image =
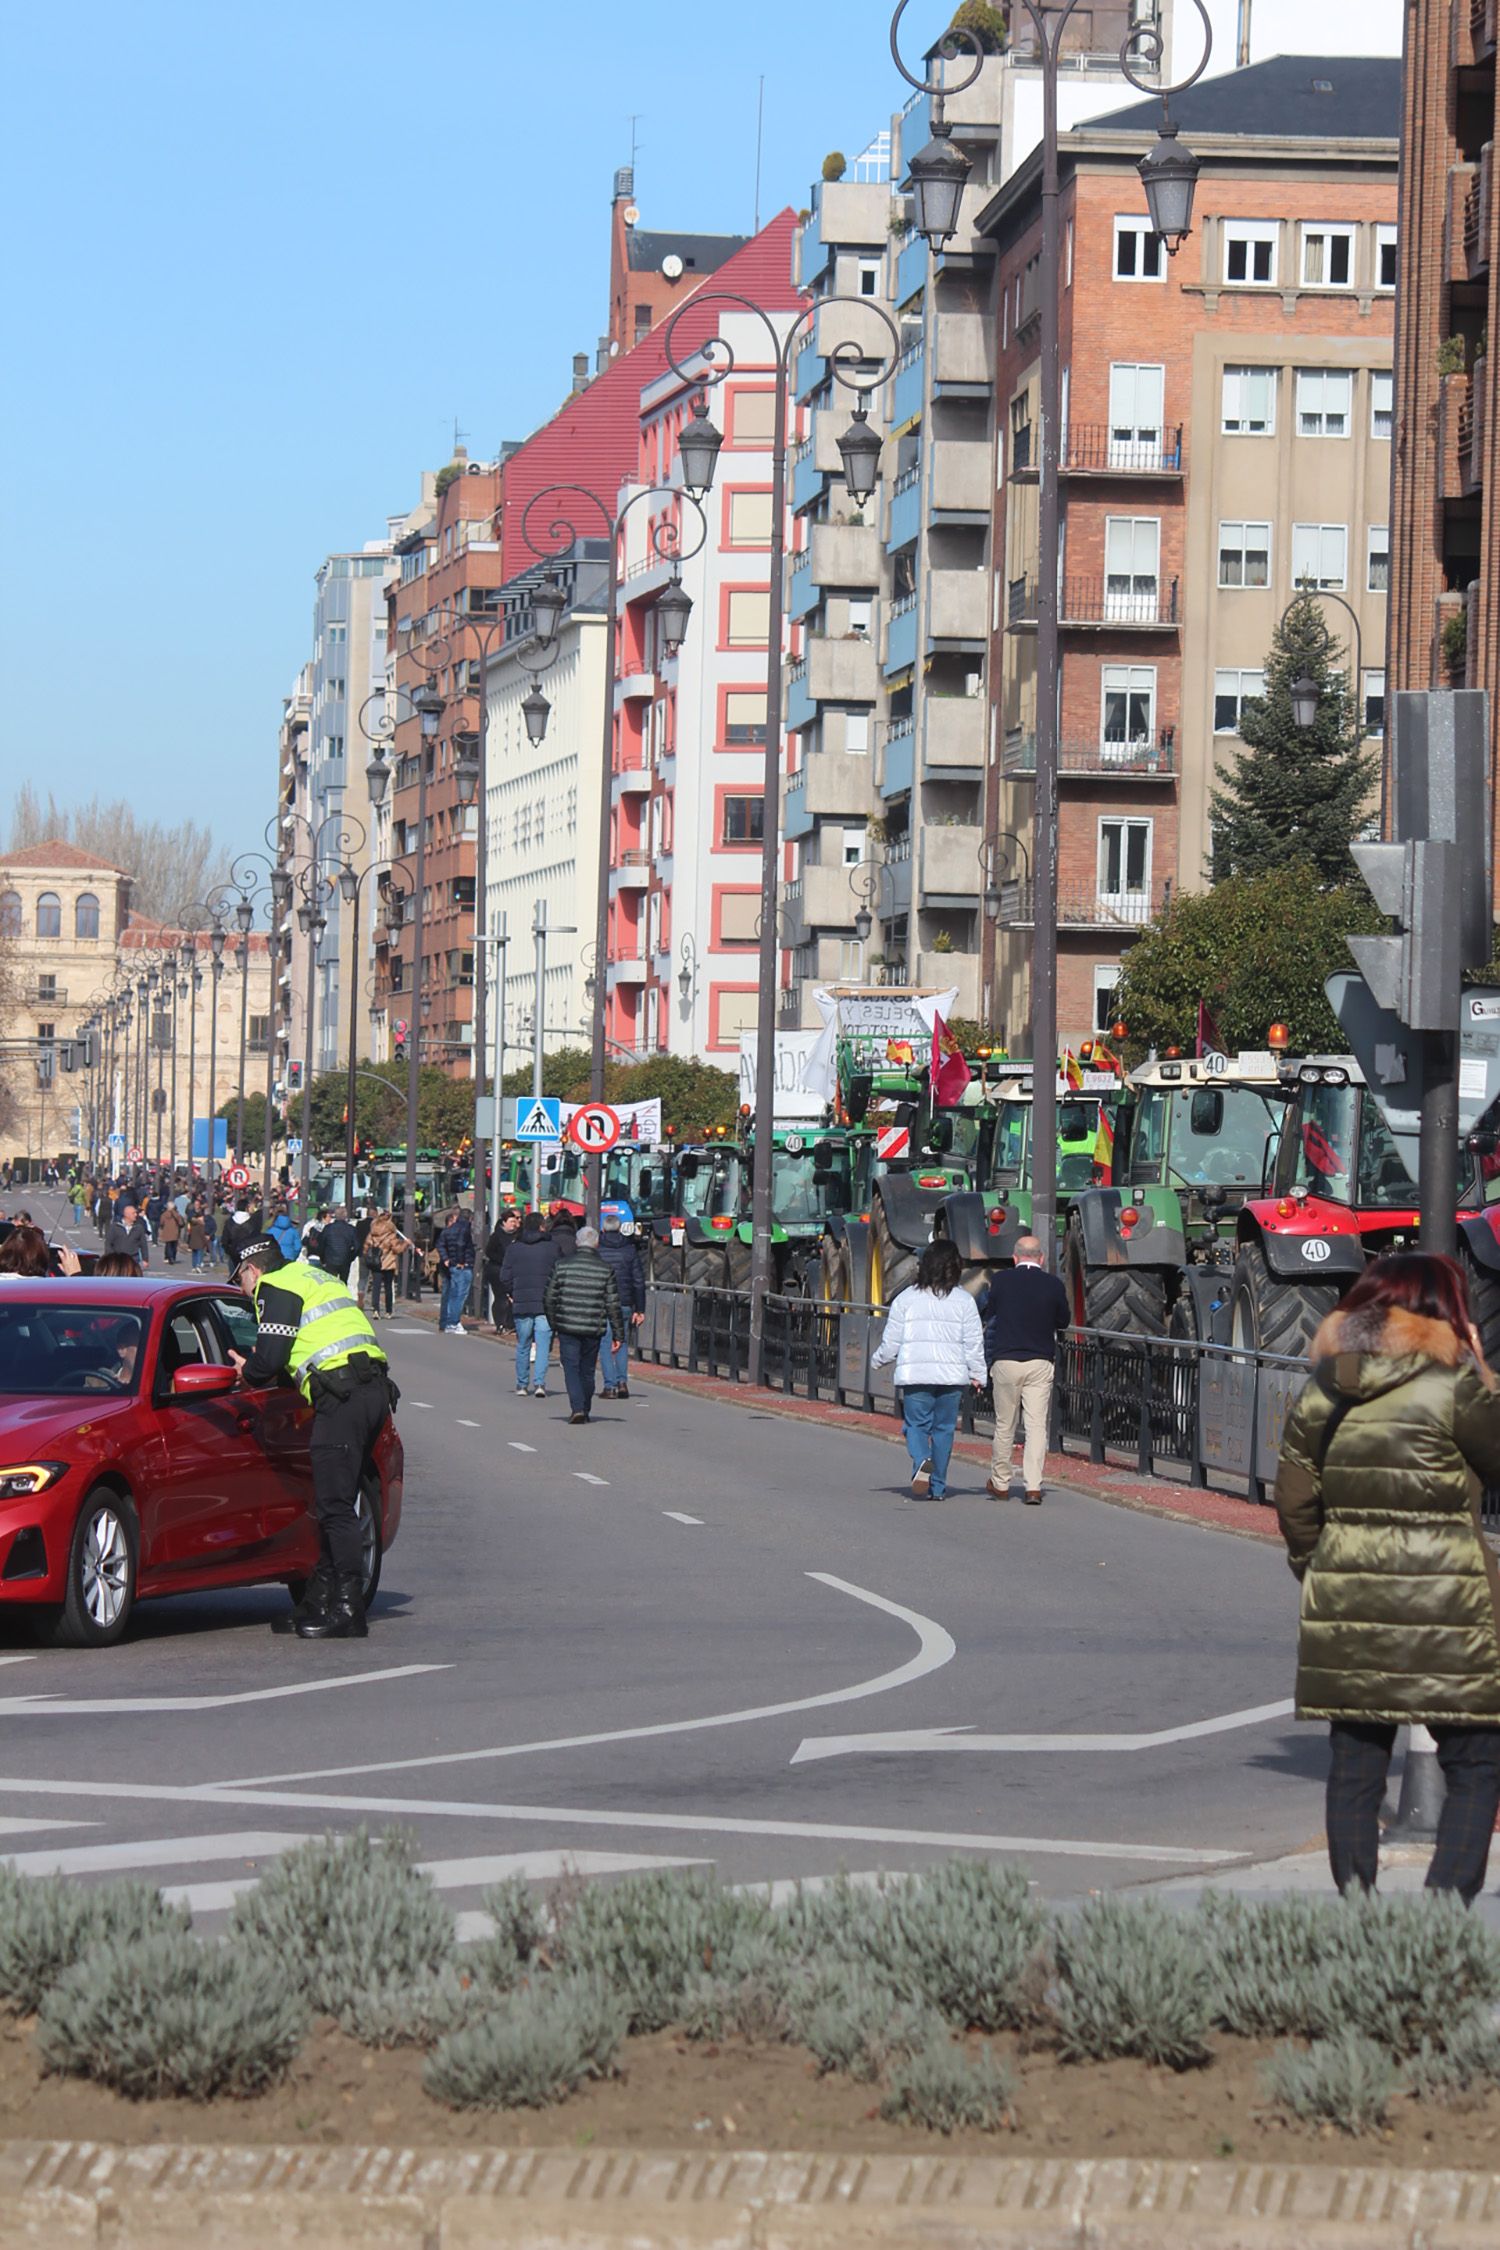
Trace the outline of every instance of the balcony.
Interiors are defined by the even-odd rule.
[[[814,702],[872,704],[878,699],[879,683],[875,645],[867,635],[852,634],[837,638],[809,634],[806,641],[808,690]]]
[[[1176,779],[1175,729],[1164,729],[1152,740],[1067,739],[1059,744],[1058,769],[1060,780],[1106,779],[1119,782],[1172,783]],[[1033,733],[1008,739],[1002,753],[1002,769],[1007,779],[1033,779],[1036,768],[1036,745]]]
[[[608,962],[610,981],[617,985],[644,985],[649,957],[645,929],[627,930],[612,942]]]
[[[890,605],[884,671],[888,677],[910,668],[915,664],[917,645],[917,595],[913,592]]]
[[[865,819],[870,809],[870,762],[867,756],[852,755],[836,749],[818,749],[810,751],[796,774],[788,784],[788,807],[794,790],[803,805],[809,829],[818,818]]]
[[[894,552],[914,543],[920,533],[922,496],[920,464],[914,464],[901,474],[891,489],[891,499],[885,544],[888,552]]]
[[[885,872],[879,879],[875,903],[882,918],[892,918],[909,914],[913,892],[912,837],[909,829],[893,840],[884,851],[882,863]]]
[[[1064,886],[1058,891],[1056,928],[1063,930],[1132,932],[1144,929],[1161,909],[1165,897],[1159,888],[1154,896],[1144,893],[1100,895],[1096,890],[1081,886]],[[1035,928],[1034,884],[1023,881],[1001,883],[1000,927]]]
[[[926,825],[919,831],[919,895],[922,906],[970,905],[978,898],[984,880],[980,857],[984,836],[983,829],[976,824]]]
[[[911,794],[915,776],[915,721],[909,717],[892,723],[886,737],[879,791],[882,799],[888,802],[898,796]]]
[[[930,471],[927,481],[927,504],[929,515],[953,514],[978,517],[988,524],[992,510],[992,451],[988,442],[938,438],[930,445]]]
[[[68,989],[60,986],[48,986],[40,982],[24,987],[22,996],[24,1004],[32,1008],[68,1006]]]
[[[995,329],[992,320],[983,314],[966,313],[939,313],[935,323],[934,352],[934,381],[937,389],[964,392],[977,389],[987,394],[993,390]]]
[[[802,512],[822,495],[825,484],[825,471],[815,460],[813,440],[810,436],[794,447],[790,455],[791,478],[790,483],[791,506],[794,512]]]
[[[651,855],[645,848],[631,847],[620,853],[612,870],[613,889],[641,891],[649,887]]]
[[[979,994],[980,964],[978,955],[970,952],[923,949],[917,952],[915,982],[920,986],[941,988],[956,987],[958,996],[951,1010],[954,1016],[975,1018],[981,1015]]]
[[[894,289],[894,302],[902,306],[921,292],[926,283],[929,266],[929,253],[926,238],[914,229],[902,237],[896,261]]]
[[[1060,606],[1063,629],[1115,631],[1175,631],[1179,623],[1179,582],[1175,577],[1165,588],[1158,582],[1125,582],[1111,578],[1066,578],[1062,583]],[[1037,585],[1034,580],[1012,580],[1008,591],[1007,620],[1012,630],[1034,630],[1037,620]]]
[[[859,902],[850,884],[849,871],[842,866],[823,866],[804,862],[801,877],[782,886],[781,898],[791,911],[791,918],[798,933],[791,942],[798,945],[807,942],[807,934],[826,929],[843,930],[852,927]]]
[[[879,537],[873,524],[820,522],[811,526],[810,565],[813,580],[820,589],[860,590],[873,589],[880,584]]]
[[[1470,56],[1474,65],[1480,65],[1494,58],[1496,47],[1496,0],[1456,0],[1454,20],[1454,45],[1458,51],[1455,59],[1461,62],[1470,59],[1464,56],[1458,34],[1463,17],[1467,16]]]
[[[624,670],[618,678],[616,691],[617,701],[651,700],[655,692],[655,679],[649,671],[639,670]]]
[[[988,574],[985,570],[932,569],[928,575],[928,609],[925,624],[926,643],[961,643],[985,646],[988,638],[987,602]]]
[[[934,694],[929,688],[922,705],[922,762],[924,775],[934,778],[979,778],[985,762],[986,703],[979,696]]]
[[[1483,488],[1485,473],[1485,405],[1486,389],[1484,362],[1476,360],[1467,393],[1461,403],[1458,428],[1459,472],[1464,492],[1469,495]]]
[[[919,343],[908,349],[896,362],[892,390],[891,423],[893,429],[899,430],[922,414],[925,396],[926,360],[924,346]]]
[[[809,551],[792,558],[789,564],[786,585],[786,605],[788,617],[799,622],[821,605],[824,590],[815,577]]]
[[[814,185],[811,213],[802,230],[800,250],[800,279],[805,286],[826,267],[836,248],[884,249],[887,239],[891,192],[887,182],[865,182],[847,178],[837,181],[820,181]]]
[[[1493,143],[1486,143],[1482,149],[1478,166],[1471,169],[1462,208],[1462,234],[1463,272],[1460,277],[1471,281],[1483,279],[1489,270],[1489,228]]]

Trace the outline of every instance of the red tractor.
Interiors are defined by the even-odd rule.
[[[1245,1203],[1239,1214],[1230,1308],[1230,1341],[1244,1348],[1301,1356],[1321,1322],[1375,1255],[1419,1245],[1419,1193],[1375,1096],[1352,1057],[1313,1057],[1288,1066],[1291,1097],[1269,1170],[1268,1192]],[[1475,1133],[1468,1140],[1471,1176],[1458,1210],[1458,1247],[1487,1354],[1500,1342],[1500,1199],[1491,1134]]]

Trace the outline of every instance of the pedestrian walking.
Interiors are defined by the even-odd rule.
[[[202,1270],[207,1252],[209,1236],[205,1215],[201,1205],[194,1205],[187,1221],[187,1240],[192,1269],[196,1271]]]
[[[1041,1505],[1055,1370],[1056,1337],[1071,1322],[1067,1293],[1061,1281],[1044,1268],[1041,1241],[1029,1234],[1016,1239],[1013,1267],[999,1269],[987,1283],[978,1301],[993,1397],[995,1418],[988,1492],[996,1500],[1007,1501],[1018,1416],[1023,1427],[1023,1488],[1026,1503]]]
[[[600,1368],[603,1380],[602,1396],[606,1399],[628,1399],[628,1355],[631,1329],[644,1323],[646,1299],[646,1277],[636,1240],[624,1233],[618,1213],[607,1212],[601,1215],[599,1252],[615,1273],[625,1327],[619,1342],[608,1336],[601,1345]]]
[[[577,1230],[575,1250],[570,1257],[560,1257],[547,1284],[544,1312],[557,1339],[570,1405],[570,1425],[589,1423],[601,1343],[606,1335],[622,1348],[626,1331],[614,1265],[599,1254],[599,1230],[586,1225]]]
[[[1341,1891],[1375,1889],[1378,1869],[1378,1814],[1398,1725],[1421,1724],[1432,1730],[1447,1789],[1426,1886],[1473,1900],[1483,1885],[1500,1796],[1500,1576],[1479,1525],[1480,1489],[1500,1483],[1500,1395],[1484,1362],[1462,1269],[1450,1258],[1410,1251],[1378,1258],[1320,1327],[1309,1353],[1314,1371],[1295,1404],[1282,1443],[1274,1498],[1293,1573],[1302,1584],[1296,1696],[1297,1717],[1330,1722],[1331,1754],[1327,1788],[1327,1839],[1333,1878]]]
[[[499,1225],[492,1231],[485,1249],[484,1264],[494,1331],[497,1336],[514,1327],[514,1317],[509,1289],[503,1280],[504,1260],[511,1244],[519,1235],[521,1222],[519,1213],[510,1208],[502,1213]]]
[[[952,1241],[936,1241],[922,1254],[915,1283],[898,1294],[890,1310],[882,1338],[871,1359],[872,1368],[895,1362],[897,1386],[902,1389],[904,1431],[912,1465],[911,1492],[917,1500],[941,1500],[947,1495],[947,1474],[965,1384],[982,1391],[986,1378],[983,1332],[975,1300],[962,1288],[962,1262]]]
[[[325,1219],[318,1240],[317,1260],[326,1271],[347,1282],[355,1260],[358,1244],[356,1228],[344,1211],[340,1208]]]
[[[546,1375],[552,1333],[545,1307],[547,1287],[558,1262],[558,1246],[543,1230],[539,1213],[528,1212],[505,1254],[500,1273],[501,1287],[509,1295],[517,1340],[515,1360],[517,1396],[546,1397]]]
[[[439,1235],[436,1246],[442,1283],[439,1317],[440,1332],[463,1337],[462,1316],[473,1284],[476,1253],[471,1216],[466,1206],[457,1205]]]
[[[363,1255],[364,1278],[373,1319],[381,1318],[380,1304],[383,1296],[385,1319],[393,1317],[395,1280],[403,1251],[412,1251],[415,1245],[400,1231],[389,1211],[379,1211],[372,1220],[365,1241]]]
[[[181,1218],[174,1204],[169,1201],[162,1210],[157,1229],[166,1264],[173,1267],[177,1264],[180,1241],[184,1230]]]
[[[149,1232],[137,1206],[132,1200],[126,1200],[116,1206],[116,1213],[107,1230],[104,1245],[105,1252],[129,1255],[135,1260],[138,1271],[144,1271],[149,1261]]]

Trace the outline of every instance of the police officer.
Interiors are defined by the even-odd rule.
[[[321,1539],[321,1558],[294,1619],[297,1635],[308,1638],[366,1637],[363,1597],[363,1541],[356,1510],[365,1465],[396,1400],[386,1361],[368,1320],[343,1282],[309,1261],[288,1262],[269,1234],[250,1239],[239,1250],[235,1277],[254,1300],[260,1329],[250,1357],[233,1354],[243,1382],[251,1388],[269,1387],[286,1373],[315,1409],[310,1449],[315,1508]]]

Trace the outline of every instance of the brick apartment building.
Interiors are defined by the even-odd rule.
[[[1183,138],[1201,161],[1193,234],[1173,261],[1149,232],[1136,164],[1158,129],[1155,101],[1107,115],[1062,137],[1063,363],[1058,1032],[1070,1044],[1109,1024],[1122,949],[1176,889],[1204,884],[1211,845],[1209,799],[1222,753],[1235,751],[1241,708],[1258,691],[1274,626],[1300,584],[1310,579],[1347,599],[1360,618],[1367,726],[1383,729],[1400,65],[1387,59],[1282,57],[1201,84],[1173,104]],[[1015,1043],[1025,1042],[1033,916],[1030,876],[1035,763],[1040,201],[1035,157],[1011,176],[979,220],[997,250],[997,411],[1003,456],[994,527],[990,835],[996,836],[1002,908],[983,982],[988,1016]],[[1352,641],[1344,611],[1328,604],[1330,627]]]
[[[1500,10],[1497,0],[1425,0],[1408,6],[1400,230],[1400,296],[1396,372],[1398,400],[1392,513],[1390,669],[1393,689],[1487,688],[1493,721],[1500,684],[1500,475],[1494,450],[1500,423],[1500,356],[1486,348],[1500,312],[1500,198],[1495,177],[1496,57]]]
[[[611,246],[608,335],[603,341],[606,357],[614,357],[633,348],[745,244],[746,237],[641,229],[634,194],[634,169],[629,166],[616,170],[611,211]]]

